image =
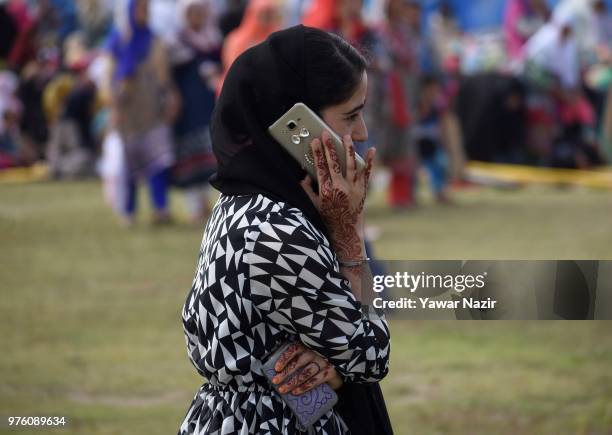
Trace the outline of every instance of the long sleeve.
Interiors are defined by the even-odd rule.
[[[362,305],[352,294],[349,282],[340,273],[335,255],[326,239],[317,231],[298,213],[288,216],[276,213],[268,215],[266,220],[245,231],[245,248],[242,258],[245,270],[246,293],[262,316],[281,330],[298,336],[301,342],[330,361],[345,380],[355,382],[377,382],[388,373],[390,342],[388,325],[385,319],[373,313],[362,312]]]

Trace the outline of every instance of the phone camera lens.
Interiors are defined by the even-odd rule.
[[[294,130],[297,126],[296,122],[292,120],[287,123],[288,130]]]

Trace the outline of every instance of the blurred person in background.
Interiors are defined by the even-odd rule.
[[[587,97],[593,106],[596,113],[596,127],[597,133],[601,132],[601,140],[605,145],[607,141],[605,133],[606,129],[605,122],[605,110],[607,101],[610,97],[610,89],[612,89],[612,16],[606,4],[603,0],[594,0],[592,3],[591,16],[592,24],[591,28],[593,33],[593,50],[594,54],[592,64],[587,66],[587,70],[585,74],[585,90]]]
[[[503,26],[507,53],[511,60],[520,60],[523,55],[524,45],[543,25],[547,23],[550,17],[550,11],[545,0],[508,0],[505,9]]]
[[[147,177],[154,212],[153,223],[166,223],[170,221],[168,206],[168,186],[170,169],[174,162],[174,157],[171,134],[169,126],[175,119],[179,106],[179,98],[172,84],[166,48],[148,27],[149,0],[129,0],[122,3],[116,21],[116,28],[110,36],[107,47],[112,61],[109,73],[111,86],[111,123],[122,139],[127,167],[127,193],[122,215],[124,224],[128,226],[133,224],[137,203],[137,180],[142,177]]]
[[[526,162],[526,115],[525,88],[521,80],[515,77],[492,72],[486,72],[466,77],[462,84],[457,96],[455,108],[461,125],[462,141],[465,146],[468,157],[473,160],[492,162],[521,164]]]
[[[602,37],[605,39],[612,32],[607,25],[611,22],[606,17],[608,14],[606,2],[602,0],[560,0],[553,10],[555,15],[572,17],[572,23],[574,32],[574,38],[578,46],[580,62],[582,67],[587,67],[596,61],[597,55],[596,51]],[[608,40],[608,46],[612,41]]]
[[[428,34],[429,35],[428,48],[432,50],[433,72],[439,74],[455,67],[457,60],[456,46],[461,43],[462,33],[451,5],[448,1],[443,1],[439,8],[429,17]]]
[[[454,110],[455,100],[460,88],[462,78],[461,69],[461,53],[464,34],[460,27],[451,3],[443,0],[438,10],[430,16],[428,30],[428,47],[431,47],[433,64],[431,74],[439,76],[441,80],[442,97],[446,100],[444,114],[441,118],[442,128],[444,138],[443,142],[448,152],[448,180],[456,186],[465,186],[465,169],[466,157],[461,135],[461,128]]]
[[[420,7],[412,2],[407,3],[403,0],[387,0],[384,22],[380,24],[377,30],[381,41],[375,54],[372,91],[370,92],[371,102],[370,123],[375,129],[376,142],[380,151],[381,162],[390,169],[391,175],[389,183],[388,200],[390,205],[395,208],[410,208],[416,204],[415,191],[416,173],[418,165],[416,147],[411,136],[411,125],[414,121],[418,87],[417,82],[420,71],[419,64],[420,42]]]
[[[172,72],[174,81],[181,95],[181,108],[173,127],[174,131],[176,162],[172,171],[172,183],[185,189],[185,198],[191,221],[198,224],[203,223],[209,212],[209,197],[211,190],[207,181],[217,167],[211,144],[209,127],[215,100],[215,92],[221,71],[220,59],[221,35],[209,0],[179,0],[179,30],[171,47]]]
[[[245,12],[240,25],[229,34],[224,41],[222,52],[222,62],[224,71],[228,70],[236,58],[246,50],[251,47],[261,42],[269,35],[275,31],[279,30],[283,25],[282,5],[281,0],[250,0],[247,5]],[[219,90],[223,82],[219,81]]]
[[[20,78],[20,84],[17,93],[23,108],[20,118],[20,124],[21,136],[23,140],[23,146],[32,151],[36,156],[36,160],[44,160],[46,156],[46,148],[48,137],[48,131],[47,120],[44,111],[42,102],[44,90],[52,77],[55,67],[49,64],[54,60],[45,59],[45,54],[41,52],[36,59],[28,62],[21,71]]]
[[[588,139],[585,134],[588,128],[594,128],[596,121],[596,114],[583,92],[581,76],[582,70],[579,55],[579,48],[574,32],[574,17],[567,12],[556,10],[550,22],[541,28],[526,44],[525,53],[527,60],[533,65],[552,75],[558,85],[552,88],[552,97],[556,105],[557,118],[560,125],[560,131],[555,140],[550,163],[555,166],[572,168],[576,167],[585,168],[601,162],[601,155],[596,143]]]
[[[417,145],[419,152],[419,160],[428,173],[432,192],[439,203],[449,203],[447,190],[448,180],[448,155],[444,141],[443,120],[446,111],[441,84],[438,79],[432,76],[424,76],[420,82],[420,94],[418,103],[416,120],[412,135]]]
[[[53,104],[57,106],[51,111],[53,118],[49,118],[50,136],[47,153],[47,160],[49,164],[51,175],[55,178],[67,178],[88,177],[94,175],[94,165],[97,151],[92,132],[92,126],[96,101],[96,87],[87,74],[87,69],[92,58],[85,46],[85,35],[79,32],[75,32],[65,40],[65,48],[64,52],[65,66],[73,73],[69,83],[66,79],[66,90],[58,90],[56,97],[58,101]],[[61,80],[58,86],[63,87],[64,79],[59,75],[47,88],[51,87],[55,80]]]

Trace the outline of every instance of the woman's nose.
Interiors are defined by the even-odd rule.
[[[368,131],[364,121],[363,118],[362,118],[358,125],[356,125],[352,132],[352,140],[358,142],[365,142],[368,138]]]

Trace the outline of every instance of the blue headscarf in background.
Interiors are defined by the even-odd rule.
[[[125,20],[117,19],[118,23],[110,35],[107,47],[115,59],[116,65],[113,81],[119,81],[132,76],[141,62],[145,60],[150,50],[153,38],[153,34],[148,25],[140,25],[136,22],[135,13],[138,0],[129,0],[127,3],[127,16]]]

